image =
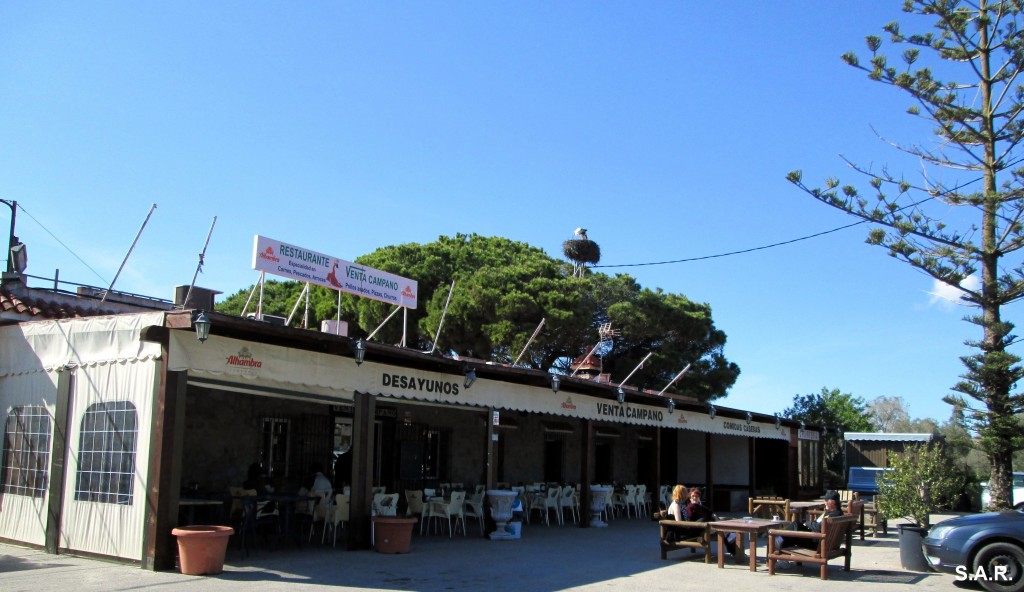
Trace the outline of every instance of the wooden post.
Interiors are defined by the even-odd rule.
[[[591,502],[591,492],[590,487],[593,483],[595,476],[595,457],[593,420],[583,419],[581,423],[581,475],[582,481],[580,485],[580,528],[589,527],[589,521]]]
[[[361,550],[370,549],[371,545],[370,539],[372,500],[372,477],[375,441],[374,442],[375,414],[375,399],[371,394],[356,392],[354,398],[352,462],[350,513],[350,528],[347,546],[348,550]]]
[[[153,415],[150,443],[150,461],[145,519],[143,568],[154,570],[174,569],[177,552],[176,540],[170,531],[178,524],[178,507],[182,467],[187,385],[187,371],[166,372],[167,348],[164,347],[159,371],[160,377]]]
[[[74,369],[65,367],[59,370],[55,405],[53,441],[49,469],[50,479],[48,485],[48,509],[44,544],[47,553],[58,554],[62,514],[64,485],[65,479],[68,424],[68,420],[75,375]]]

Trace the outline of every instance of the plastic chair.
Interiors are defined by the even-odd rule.
[[[481,535],[484,535],[484,521],[485,517],[484,510],[484,492],[479,492],[474,494],[471,498],[467,498],[464,504],[464,518],[476,518],[479,525]]]
[[[405,496],[407,507],[406,512],[406,516],[411,517],[416,517],[420,522],[420,532],[422,533],[426,505],[424,502],[424,492],[421,490],[405,490]]]
[[[571,486],[566,486],[560,489],[559,502],[559,516],[561,519],[565,509],[569,510],[575,523],[579,523],[579,507],[576,498],[576,490]]]
[[[397,504],[399,495],[397,493],[389,494],[384,494],[378,493],[373,496],[372,509],[372,515],[377,516],[397,516]]]
[[[314,495],[318,497],[316,501],[312,512],[310,516],[310,527],[309,540],[311,541],[317,522],[321,523],[324,533],[326,532],[327,524],[332,515],[332,500],[330,492],[314,492]],[[320,541],[323,542],[323,535]]]
[[[544,514],[544,520],[546,525],[550,525],[549,512],[553,510],[555,513],[559,524],[563,524],[560,504],[559,499],[561,490],[557,487],[548,488],[547,494],[535,494],[531,497],[529,511],[536,509],[541,510]]]
[[[637,512],[636,491],[636,486],[631,484],[625,486],[625,491],[623,492],[615,493],[613,497],[613,505],[615,508],[622,507],[627,515],[627,518],[630,517],[630,508],[632,507],[634,512]]]
[[[459,521],[462,520],[462,528],[464,537],[466,533],[464,509],[465,497],[465,491],[453,492],[449,501],[439,500],[429,502],[427,513],[427,519],[438,518],[447,518],[449,529],[449,537],[452,538],[453,532],[452,521],[452,517],[455,517],[455,529],[457,529]]]
[[[330,519],[325,523],[324,536],[326,535],[326,526],[331,526],[333,538],[331,546],[336,546],[337,532],[339,525],[343,527],[345,523],[349,521],[350,513],[350,496],[343,494],[335,494],[334,503],[332,507]]]

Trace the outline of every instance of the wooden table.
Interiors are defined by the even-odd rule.
[[[808,510],[825,508],[825,500],[813,500],[811,501],[794,501],[790,503],[791,520],[802,524],[805,520]]]
[[[724,548],[725,535],[730,532],[737,534],[736,555],[737,562],[742,561],[743,551],[742,536],[747,535],[750,550],[749,565],[750,571],[756,571],[756,543],[758,535],[766,532],[772,528],[784,525],[782,521],[759,519],[754,519],[736,519],[713,522],[710,527],[717,533],[718,553],[718,568],[724,568]]]

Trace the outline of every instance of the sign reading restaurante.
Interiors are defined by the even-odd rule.
[[[253,269],[296,280],[310,283],[372,299],[413,309],[417,307],[417,282],[406,278],[261,236],[255,235],[254,240]]]

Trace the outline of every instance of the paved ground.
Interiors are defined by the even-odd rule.
[[[473,536],[450,539],[443,535],[414,536],[411,554],[385,555],[369,551],[350,552],[317,545],[301,549],[261,550],[246,559],[234,545],[229,549],[225,571],[217,576],[185,576],[172,572],[152,572],[128,565],[61,555],[48,555],[40,551],[0,544],[0,589],[9,592],[46,590],[123,591],[143,589],[243,591],[258,586],[260,591],[369,590],[444,592],[455,590],[474,590],[491,592],[606,591],[676,591],[680,589],[717,589],[736,592],[776,590],[885,591],[949,590],[966,589],[949,574],[903,572],[900,566],[896,533],[855,542],[851,572],[843,572],[840,560],[833,560],[828,584],[818,579],[816,566],[791,567],[769,577],[763,558],[764,540],[759,541],[758,552],[762,557],[757,574],[749,572],[748,565],[735,565],[728,556],[724,570],[703,563],[701,553],[675,552],[666,560],[660,560],[656,525],[649,520],[616,520],[604,529],[527,525],[519,541],[491,541]]]

